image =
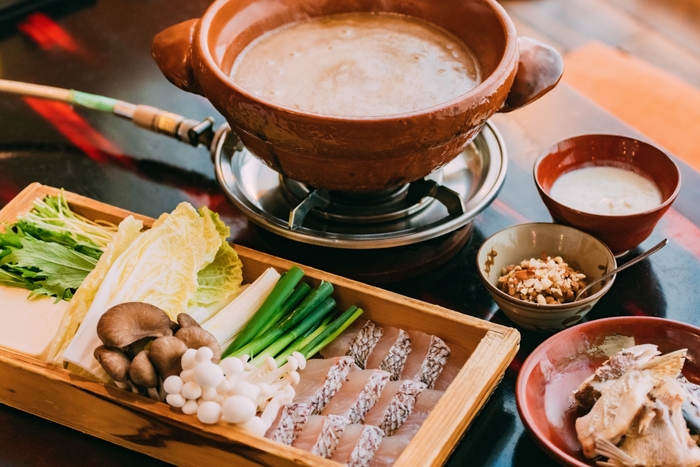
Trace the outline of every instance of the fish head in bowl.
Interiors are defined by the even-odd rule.
[[[533,439],[545,452],[562,465],[581,467],[597,466],[595,461],[585,457],[576,433],[575,420],[582,415],[575,407],[573,393],[585,379],[592,375],[599,366],[612,355],[633,345],[654,344],[662,354],[688,348],[687,357],[681,373],[691,382],[700,384],[700,329],[690,325],[662,318],[650,317],[616,317],[596,320],[580,324],[553,335],[531,353],[520,370],[516,384],[516,399],[518,411],[523,423]]]
[[[498,281],[505,268],[531,258],[540,258],[544,255],[552,257],[560,256],[573,270],[585,274],[588,284],[616,268],[615,257],[606,245],[591,235],[569,226],[550,223],[528,223],[509,227],[494,234],[483,243],[477,254],[477,268],[481,280],[501,310],[517,325],[527,329],[543,332],[556,332],[579,322],[611,287],[615,279],[615,275],[600,284],[594,285],[586,297],[574,302],[555,304],[540,304],[527,301],[512,296],[498,288]]]
[[[602,240],[618,256],[637,246],[651,234],[658,221],[669,208],[679,193],[681,182],[680,171],[672,159],[660,149],[650,144],[631,138],[615,135],[589,134],[569,138],[552,145],[541,154],[534,165],[533,174],[537,188],[541,198],[555,221],[581,229]],[[640,175],[653,182],[660,192],[661,202],[652,208],[628,214],[602,214],[586,211],[566,204],[560,199],[555,199],[551,194],[552,187],[561,176],[578,169],[593,166],[614,167],[627,170]],[[580,196],[591,195],[588,191]]]

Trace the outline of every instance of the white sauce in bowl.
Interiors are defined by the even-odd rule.
[[[561,175],[554,183],[549,192],[550,196],[559,203],[580,211],[594,214],[609,215],[627,215],[647,211],[660,205],[663,201],[662,195],[658,187],[650,180],[643,176],[632,171],[616,167],[604,166],[592,166],[574,170]]]

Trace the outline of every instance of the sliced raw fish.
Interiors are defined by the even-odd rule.
[[[375,426],[370,425],[350,424],[345,427],[337,447],[330,459],[350,467],[368,467],[375,452],[378,448],[384,434],[382,430]]]
[[[340,438],[346,426],[349,422],[345,417],[333,415],[327,416],[311,415],[293,443],[293,446],[307,451],[325,458],[330,458],[337,446]]]
[[[400,376],[407,358],[412,349],[410,337],[408,333],[402,329],[388,326],[384,326],[382,335],[380,339],[374,347],[369,356],[366,363],[366,368],[371,369],[377,368],[391,373],[391,380],[398,380]]]
[[[411,379],[425,383],[428,388],[432,388],[436,380],[442,371],[447,361],[450,354],[450,348],[439,337],[418,331],[408,331],[411,339],[412,346],[412,350],[405,362],[403,371],[401,375],[401,379]]]
[[[401,436],[394,434],[396,435],[384,437],[381,442],[370,463],[370,467],[389,467],[393,465],[409,443],[411,437]]]
[[[268,439],[287,445],[291,445],[303,428],[312,412],[312,406],[309,404],[292,403],[284,406],[278,415],[276,419],[272,424],[265,435]]]
[[[426,384],[412,380],[404,380],[402,381],[391,381],[387,383],[378,402],[367,412],[364,423],[377,426],[388,436],[391,436],[395,430],[399,428],[409,416],[415,404],[417,396],[426,388]]]
[[[347,417],[351,423],[362,423],[365,415],[374,405],[380,397],[381,392],[389,380],[389,373],[381,370],[358,370],[350,373],[346,382],[344,382],[340,389],[326,406],[322,413],[325,415],[333,414]]]
[[[324,358],[329,358],[343,356],[347,356],[351,345],[357,335],[368,321],[366,320],[356,320],[337,337],[331,342],[319,351],[320,355]]]
[[[417,396],[415,404],[410,414],[405,421],[394,433],[391,437],[403,436],[408,437],[409,441],[415,435],[420,428],[427,417],[445,392],[433,389],[426,389]]]
[[[351,356],[355,359],[355,363],[361,368],[365,370],[367,361],[374,348],[380,340],[384,332],[383,328],[377,325],[371,321],[367,321],[363,327],[352,342],[347,354]]]
[[[355,368],[352,357],[336,357],[325,359],[310,359],[306,362],[306,366],[303,370],[299,370],[300,382],[294,387],[296,394],[294,398],[294,402],[311,404],[313,414],[320,414],[328,402],[336,393],[340,388],[350,371]]]
[[[448,344],[451,350],[450,355],[442,371],[436,380],[433,389],[444,391],[451,383],[465,364],[471,354],[471,352],[463,348],[463,347],[452,344]]]

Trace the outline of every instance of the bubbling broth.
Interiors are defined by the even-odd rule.
[[[348,13],[321,17],[294,23],[269,31],[250,43],[235,60],[230,75],[233,81],[262,98],[284,106],[311,113],[338,116],[376,116],[398,114],[431,107],[448,101],[476,87],[482,81],[479,65],[472,52],[456,37],[431,23],[407,16],[389,13]]]

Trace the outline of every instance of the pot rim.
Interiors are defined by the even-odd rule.
[[[427,114],[443,111],[473,95],[477,95],[487,88],[507,79],[507,75],[512,71],[508,65],[517,61],[519,55],[518,46],[518,35],[512,21],[503,7],[495,0],[481,0],[495,12],[505,31],[505,51],[494,72],[472,89],[448,101],[429,107],[413,111],[388,115],[370,116],[343,116],[304,112],[281,105],[261,98],[236,83],[223,72],[214,59],[208,47],[203,46],[208,43],[207,39],[212,21],[226,3],[232,0],[217,0],[206,10],[200,21],[193,46],[197,48],[201,56],[217,79],[248,99],[278,112],[282,112],[299,117],[324,120],[365,122],[394,121]]]

